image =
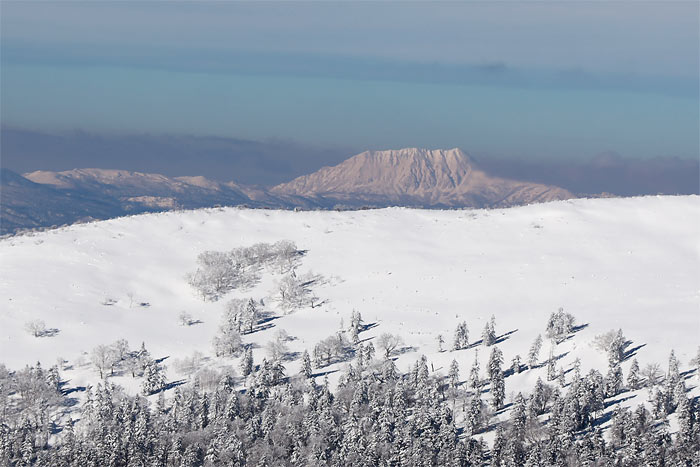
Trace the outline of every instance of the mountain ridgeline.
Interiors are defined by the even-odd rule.
[[[339,204],[352,207],[397,205],[416,207],[476,208],[493,207],[502,207],[573,198],[573,194],[561,188],[533,183],[510,180],[491,176],[476,167],[473,161],[460,149],[442,150],[429,150],[410,148],[401,150],[367,151],[353,157],[334,167],[326,167],[312,174],[300,177],[271,189],[272,194],[292,195],[315,200],[324,205]]]
[[[352,157],[336,166],[323,168],[316,172],[271,188],[248,186],[230,182],[223,183],[200,177],[172,177],[121,170],[77,169],[62,172],[38,171],[20,175],[2,168],[2,199],[0,217],[0,234],[10,234],[27,229],[116,217],[129,214],[177,209],[190,209],[218,206],[240,206],[283,209],[355,209],[369,207],[401,206],[427,208],[478,208],[503,207],[574,198],[573,193],[559,187],[494,177],[479,168],[469,156],[459,149],[435,150],[409,148],[399,150],[367,151]]]

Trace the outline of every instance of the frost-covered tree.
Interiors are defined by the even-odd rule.
[[[310,355],[309,355],[308,351],[304,350],[302,357],[301,374],[306,378],[311,378],[313,374]]]
[[[640,370],[639,365],[636,358],[634,358],[631,363],[627,378],[627,387],[632,391],[636,390],[640,388]]]
[[[25,325],[25,330],[31,335],[35,337],[39,337],[44,336],[47,332],[47,328],[45,322],[37,319],[37,320],[28,321]]]
[[[212,342],[216,356],[237,356],[240,352],[242,345],[242,340],[238,328],[238,322],[235,320],[233,315],[227,312],[224,315],[218,330],[218,334],[214,337]]]
[[[606,333],[596,336],[594,341],[595,345],[598,349],[607,353],[610,365],[620,364],[625,359],[625,352],[630,343],[624,336],[621,329],[616,331],[612,330]]]
[[[453,350],[459,350],[467,348],[469,346],[468,335],[468,328],[466,322],[460,322],[455,331],[453,343]]]
[[[267,350],[269,355],[272,360],[282,360],[286,357],[289,352],[286,342],[290,339],[288,335],[285,330],[279,330],[275,335],[272,340],[268,341],[266,345]]]
[[[251,346],[246,346],[240,364],[240,368],[242,376],[247,377],[253,372],[254,364],[252,348]]]
[[[516,355],[512,360],[511,365],[511,371],[515,374],[520,373],[522,369],[521,359],[520,355]]]
[[[561,342],[573,331],[575,324],[575,320],[574,316],[568,313],[564,312],[563,308],[560,307],[557,312],[551,314],[547,323],[546,332],[547,337],[557,343]]]
[[[228,326],[235,328],[240,333],[252,333],[260,318],[260,314],[256,301],[250,298],[244,299],[233,299],[227,303],[224,314],[224,321],[228,323]]]
[[[363,361],[367,363],[368,364],[371,362],[374,357],[375,353],[375,348],[372,342],[370,342],[365,346],[364,351],[364,356]]]
[[[459,365],[457,361],[453,359],[450,365],[448,376],[450,387],[455,390],[459,382]]]
[[[648,363],[642,370],[641,375],[645,381],[645,386],[651,388],[657,385],[661,382],[662,373],[660,367],[658,363]]]
[[[182,311],[178,316],[178,321],[181,326],[188,326],[192,325],[195,321],[190,313],[186,312],[187,311]]]
[[[101,378],[106,377],[106,370],[111,370],[114,366],[117,360],[117,355],[114,350],[114,349],[106,345],[97,345],[92,351],[90,355],[90,359],[93,364],[98,370]]]
[[[489,359],[487,371],[489,379],[493,379],[497,373],[502,372],[503,356],[502,351],[497,347],[493,347]]]
[[[547,409],[547,405],[553,393],[552,387],[544,383],[541,378],[538,377],[529,400],[529,411],[533,413],[537,416],[545,413]]]
[[[282,307],[288,311],[303,307],[311,303],[312,294],[311,285],[317,281],[317,276],[310,273],[301,276],[297,276],[295,272],[293,271],[281,279],[278,284],[278,296]]]
[[[234,261],[229,253],[213,251],[205,251],[200,254],[197,259],[198,268],[195,273],[189,275],[187,278],[191,286],[198,290],[204,300],[216,300],[225,293],[233,289],[237,286],[242,274],[242,266]]]
[[[438,352],[443,352],[444,350],[444,345],[445,341],[443,336],[442,334],[438,334],[436,337],[437,346],[438,348]]]
[[[622,371],[619,365],[612,365],[609,369],[604,381],[605,389],[604,389],[606,397],[612,397],[616,395],[621,391],[623,384],[623,380]]]
[[[486,419],[485,412],[485,407],[483,401],[481,400],[480,393],[476,392],[469,400],[465,407],[466,411],[465,421],[467,432],[471,434],[472,436],[478,433],[484,425]]]
[[[154,360],[150,360],[146,365],[142,387],[143,395],[149,395],[162,390],[165,385],[165,378],[163,369]]]
[[[490,321],[486,324],[482,333],[482,341],[484,345],[489,346],[493,345],[496,341],[497,335],[496,337],[495,324],[495,316],[492,315]]]
[[[336,359],[340,359],[344,358],[352,353],[352,348],[344,333],[342,332],[337,332],[336,334],[324,339],[314,346],[313,353],[313,357],[314,363],[317,368],[330,364]]]
[[[503,405],[505,398],[505,387],[504,376],[501,370],[493,374],[495,375],[491,379],[491,387],[492,403],[492,407],[496,410],[500,409]]]
[[[403,340],[401,336],[389,333],[382,333],[377,339],[377,346],[383,351],[384,358],[388,359],[391,355],[397,348],[403,344]]]
[[[556,380],[557,376],[556,369],[556,360],[553,351],[553,346],[550,350],[549,356],[547,362],[547,380],[552,381]]]
[[[480,388],[481,383],[480,377],[479,375],[480,367],[478,359],[478,352],[476,352],[474,361],[472,366],[470,370],[469,381],[469,386],[474,389]]]
[[[538,335],[531,346],[528,353],[528,367],[531,369],[538,365],[539,360],[539,356],[542,345],[542,339],[541,335]]]
[[[674,388],[680,379],[679,362],[675,355],[674,350],[671,350],[669,358],[668,368],[666,378],[666,383],[670,388]]]

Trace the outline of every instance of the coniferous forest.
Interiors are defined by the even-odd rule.
[[[507,363],[499,345],[508,336],[497,333],[495,315],[485,325],[479,339],[470,338],[467,320],[458,323],[448,341],[438,335],[439,352],[457,352],[471,347],[488,354],[488,365],[482,369],[477,359],[470,368],[461,368],[455,358],[446,370],[437,372],[425,356],[419,356],[408,371],[400,371],[395,362],[403,347],[402,336],[386,332],[366,339],[369,326],[355,310],[348,324],[302,353],[290,352],[286,344],[291,338],[281,329],[267,345],[267,357],[255,362],[252,343],[244,343],[242,336],[256,333],[274,318],[258,299],[229,300],[211,347],[217,358],[235,360],[239,369],[202,367],[202,359],[179,362],[178,373],[191,375],[187,380],[168,380],[163,358],[153,358],[145,343],[133,350],[125,339],[93,348],[88,365],[100,379],[93,387],[72,387],[63,379],[58,365],[46,369],[39,363],[14,372],[0,365],[0,462],[10,466],[350,466],[609,466],[700,466],[700,402],[689,393],[700,375],[700,351],[685,372],[672,350],[665,370],[654,364],[640,368],[622,329],[597,336],[594,345],[607,356],[608,367],[582,371],[579,359],[569,369],[558,366],[554,351],[542,356],[542,334]],[[186,278],[204,300],[216,300],[230,290],[244,287],[269,269],[284,275],[279,284],[279,310],[286,314],[319,300],[311,290],[318,276],[294,273],[304,253],[289,241],[219,252],[205,252],[199,256],[197,271]],[[554,347],[583,329],[574,316],[560,308],[542,326],[543,335]],[[544,370],[532,388],[509,386],[510,376],[539,369]],[[138,395],[115,384],[109,378],[120,373],[140,382]],[[341,375],[330,384],[331,365],[341,363]],[[644,395],[636,407],[624,405],[632,393]],[[191,315],[180,314],[181,326],[192,326]],[[298,371],[290,372],[284,367],[293,360]],[[624,375],[620,364],[628,361],[629,370]]]

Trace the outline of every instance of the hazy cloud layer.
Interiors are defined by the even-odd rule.
[[[700,9],[697,2],[605,2],[570,1],[564,2],[223,2],[216,3],[178,2],[9,2],[3,3],[2,34],[4,45],[37,52],[45,58],[70,55],[88,60],[101,60],[110,56],[128,65],[166,58],[186,69],[223,52],[282,53],[376,58],[443,63],[506,63],[518,67],[551,68],[696,77],[698,68],[698,16]]]
[[[288,141],[254,141],[230,138],[177,135],[168,136],[146,135],[105,135],[82,132],[53,134],[4,127],[1,135],[2,166],[21,173],[37,170],[67,170],[75,168],[111,168],[162,174],[170,176],[201,175],[216,180],[271,186],[317,170],[323,166],[334,165],[367,148],[315,147]],[[557,185],[576,193],[591,194],[605,192],[621,195],[663,194],[700,194],[700,160],[671,157],[658,157],[649,159],[627,158],[613,152],[598,155],[586,162],[500,158],[476,156],[477,164],[492,174],[508,178]]]
[[[560,186],[578,194],[596,194],[605,192],[625,196],[652,194],[700,194],[700,161],[696,159],[686,159],[675,157],[657,157],[649,159],[627,158],[613,152],[598,154],[587,162],[542,160],[538,161],[517,159],[483,158],[479,160],[480,166],[490,172],[499,176]]]
[[[54,134],[11,128],[2,128],[1,133],[2,166],[20,173],[41,170],[61,171],[76,168],[105,168],[164,174],[170,176],[201,175],[219,181],[234,181],[247,184],[274,185],[316,170],[324,165],[333,165],[340,162],[353,153],[354,149],[333,147],[315,147],[288,141],[254,141],[230,138],[189,136],[183,135],[160,136],[144,134],[138,135],[106,135],[83,132],[58,133]]]

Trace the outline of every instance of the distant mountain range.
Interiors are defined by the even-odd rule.
[[[369,151],[356,155],[334,167],[325,167],[316,172],[271,188],[248,186],[232,182],[222,183],[201,177],[173,177],[120,170],[78,169],[60,172],[38,171],[21,175],[3,168],[0,180],[0,234],[14,233],[20,230],[115,217],[142,212],[209,207],[220,205],[289,209],[293,208],[318,209],[402,206],[433,208],[470,208],[503,207],[574,198],[572,193],[559,187],[494,177],[479,169],[467,154],[459,149],[435,150],[408,148],[399,150]]]

